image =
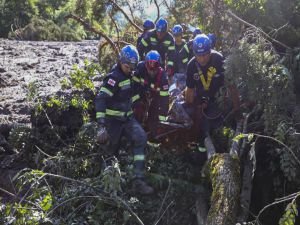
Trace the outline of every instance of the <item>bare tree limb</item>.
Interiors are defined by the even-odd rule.
[[[275,201],[275,202],[272,203],[267,205],[261,210],[260,211],[257,216],[256,218],[256,222],[260,223],[259,222],[259,218],[266,209],[272,206],[286,201],[293,200],[293,201],[300,196],[300,192],[296,192],[298,193],[295,193],[291,195],[280,199]]]
[[[253,135],[258,137],[270,139],[276,142],[285,147],[288,151],[293,157],[296,162],[297,162],[298,166],[300,166],[300,161],[296,155],[293,151],[292,149],[282,142],[277,139],[273,137],[259,134],[255,133],[253,133]]]
[[[227,10],[227,12],[229,15],[245,25],[253,28],[260,32],[264,37],[273,42],[289,50],[291,49],[290,47],[284,44],[283,43],[276,40],[271,37],[260,28],[257,27],[252,24],[249,23],[239,17],[229,10]]]
[[[157,9],[157,16],[155,22],[157,22],[157,21],[160,17],[160,8],[158,3],[157,0],[154,0],[154,3]]]
[[[120,11],[125,17],[129,22],[131,24],[139,31],[141,32],[143,31],[142,28],[140,28],[136,23],[135,25],[134,21],[130,18],[129,17],[125,11],[113,0],[109,0],[109,2],[111,2],[113,4],[114,8]]]
[[[116,29],[117,33],[117,43],[119,50],[120,48],[119,42],[120,38],[120,35],[119,28],[116,22],[111,14],[109,15]]]
[[[110,44],[110,43],[106,41],[100,44],[98,50],[99,48],[99,52],[101,52],[103,48],[109,44]],[[131,43],[121,40],[117,41],[113,41],[114,44],[117,44],[120,45],[118,44],[127,45]]]
[[[134,21],[135,21],[132,7],[131,6],[129,3],[129,1],[126,1],[127,4],[132,18],[133,20]]]
[[[115,51],[116,55],[118,55],[119,50],[112,40],[103,32],[96,29],[86,22],[81,18],[73,14],[70,14],[65,17],[67,19],[71,18],[82,24],[85,28],[86,29],[100,35],[101,36],[110,44],[114,51]]]
[[[171,181],[169,178],[168,183],[168,187],[163,200],[161,204],[161,206],[157,213],[157,218],[155,223],[153,224],[156,225],[157,225],[161,218],[161,211],[168,195],[171,187]]]
[[[287,23],[278,28],[273,28],[275,29],[271,28],[269,29],[274,29],[270,31],[269,34],[269,35],[274,37],[275,38],[277,34],[280,30],[285,28],[285,27],[289,25],[289,22],[287,22]]]
[[[0,191],[2,191],[2,192],[15,198],[18,197],[16,195],[0,187]]]

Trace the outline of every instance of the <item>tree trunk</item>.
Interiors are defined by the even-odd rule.
[[[227,153],[222,154],[216,154],[211,157],[208,162],[205,169],[207,174],[211,180],[212,186],[212,192],[210,204],[210,208],[208,212],[207,218],[206,225],[231,225],[235,224],[236,220],[237,213],[239,208],[240,190],[240,163],[238,158]]]

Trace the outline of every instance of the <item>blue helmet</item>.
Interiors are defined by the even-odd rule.
[[[119,54],[119,59],[122,64],[128,64],[132,66],[136,66],[139,60],[139,55],[137,49],[132,45],[125,45],[121,50]]]
[[[203,34],[198,34],[193,40],[193,51],[194,55],[199,56],[204,55],[211,52],[211,42],[207,35]]]
[[[183,29],[181,25],[178,24],[173,27],[172,32],[174,36],[178,36],[182,34],[183,33]]]
[[[208,36],[211,42],[211,48],[214,48],[216,43],[216,35],[212,33],[210,33],[206,36]]]
[[[149,19],[145,20],[143,24],[143,28],[147,30],[154,29],[155,27],[155,25],[153,21]]]
[[[146,68],[150,70],[154,70],[158,68],[160,65],[160,57],[161,59],[159,52],[155,50],[152,50],[148,52],[145,57],[145,62]]]
[[[168,23],[164,18],[160,18],[156,23],[155,28],[156,26],[156,31],[159,32],[167,32],[168,27]]]
[[[195,28],[195,30],[193,32],[193,37],[194,37],[199,34],[202,34],[202,32],[199,28]]]

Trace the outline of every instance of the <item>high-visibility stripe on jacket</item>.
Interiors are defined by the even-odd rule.
[[[159,117],[158,119],[163,120],[165,120],[166,117],[168,112],[169,100],[169,94],[168,90],[169,88],[167,76],[164,70],[160,67],[158,72],[154,78],[153,78],[148,74],[145,63],[143,61],[138,64],[134,77],[136,77],[136,80],[139,80],[141,85],[140,94],[142,96],[146,96],[145,92],[146,93],[151,93],[151,98],[155,98],[155,99],[159,104],[158,108],[157,109]]]
[[[118,119],[123,120],[132,115],[132,104],[140,98],[137,87],[137,82],[130,76],[125,75],[118,64],[105,78],[101,87],[97,95],[95,100],[96,110],[96,117],[98,120],[102,120],[108,117],[114,118]]]
[[[157,31],[153,30],[148,33],[146,37],[142,38],[141,42],[140,43],[137,47],[141,58],[144,59],[144,57],[150,50],[154,50],[158,51],[161,57],[161,62],[163,69],[165,65],[171,67],[175,66],[174,65],[176,53],[175,55],[175,44],[173,36],[168,31],[162,40],[159,40],[157,37],[156,32]]]

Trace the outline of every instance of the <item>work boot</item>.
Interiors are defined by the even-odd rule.
[[[134,179],[132,183],[132,188],[135,193],[138,193],[144,195],[149,195],[153,193],[154,191],[154,189],[150,186],[142,179],[136,178],[138,179]]]

